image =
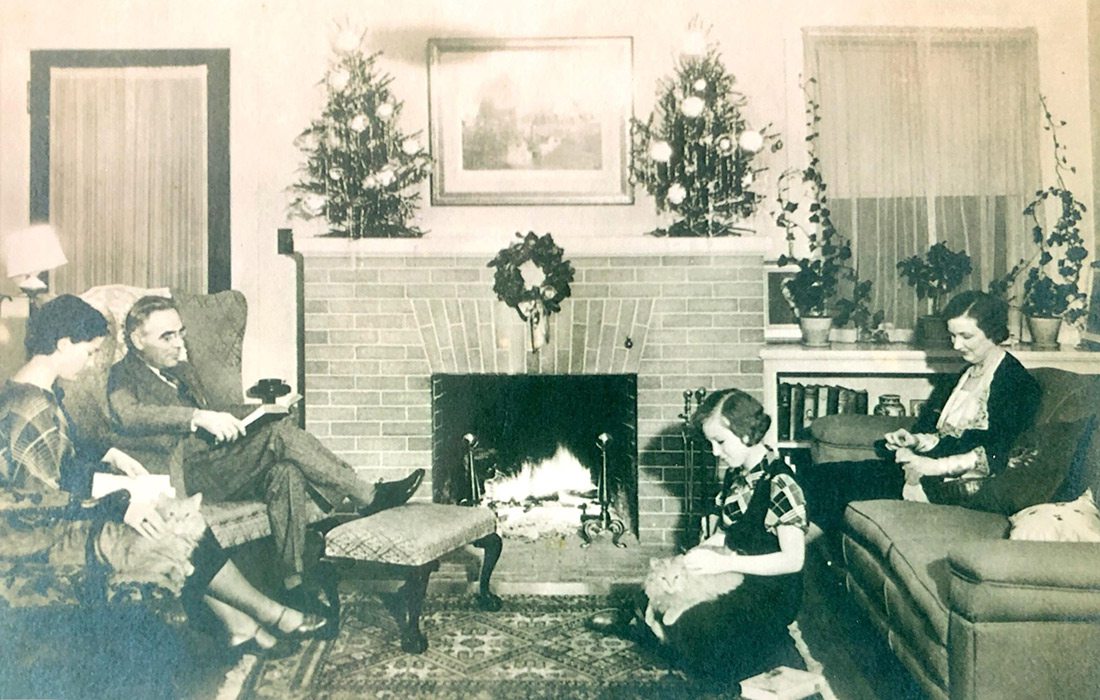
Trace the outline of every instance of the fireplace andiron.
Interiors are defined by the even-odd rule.
[[[478,444],[478,439],[473,433],[467,433],[462,437],[464,444],[466,468],[467,475],[469,482],[469,493],[467,499],[460,499],[458,504],[463,505],[476,506],[480,504],[482,495],[482,488],[476,473],[474,450]]]
[[[611,440],[611,436],[605,432],[597,436],[596,443],[601,455],[601,466],[597,492],[600,514],[586,514],[584,505],[582,508],[581,523],[582,521],[581,536],[584,541],[581,545],[582,549],[588,547],[596,535],[603,531],[608,530],[613,534],[613,544],[622,549],[627,545],[619,541],[625,531],[625,525],[620,519],[612,517],[610,507],[610,489],[607,466],[607,447]]]

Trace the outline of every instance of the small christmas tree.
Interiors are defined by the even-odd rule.
[[[377,70],[376,61],[380,53],[365,55],[361,49],[362,35],[343,31],[334,44],[335,56],[323,81],[327,91],[327,102],[321,115],[300,134],[295,143],[306,156],[299,180],[291,188],[294,195],[290,205],[292,213],[301,218],[325,217],[332,235],[344,237],[420,237],[424,231],[408,223],[414,214],[420,195],[415,186],[427,176],[431,162],[421,143],[420,134],[405,135],[398,126],[402,105],[390,92],[391,76]]]
[[[702,31],[692,27],[677,63],[674,76],[660,82],[655,110],[646,121],[633,120],[633,178],[656,198],[659,212],[670,211],[681,217],[667,229],[657,229],[653,234],[675,236],[713,236],[738,235],[747,229],[736,222],[752,216],[764,195],[753,190],[757,174],[766,168],[754,165],[754,160],[769,140],[772,152],[781,148],[781,142],[764,129],[750,130],[741,110],[747,103],[745,96],[734,90],[735,77],[727,72],[715,45],[708,43]]]

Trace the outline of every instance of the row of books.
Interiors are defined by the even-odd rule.
[[[810,438],[810,424],[819,416],[842,414],[868,414],[868,390],[856,390],[836,385],[823,385],[781,382],[778,386],[777,409],[777,435],[779,440],[806,440]]]

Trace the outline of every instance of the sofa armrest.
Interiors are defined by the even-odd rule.
[[[948,557],[951,573],[949,604],[952,610],[969,620],[986,622],[1100,619],[1100,543],[1037,542],[1002,540],[963,543],[952,547]]]
[[[882,437],[885,433],[902,428],[909,428],[915,420],[910,417],[897,417],[870,415],[851,415],[846,414],[824,416],[815,420],[811,426],[813,461],[818,463],[875,459],[874,442]]]

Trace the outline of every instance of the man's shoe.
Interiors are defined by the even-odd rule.
[[[359,508],[359,515],[365,516],[406,503],[418,489],[422,482],[425,475],[425,469],[416,469],[403,479],[396,481],[378,483],[375,487],[375,496],[372,502]]]

